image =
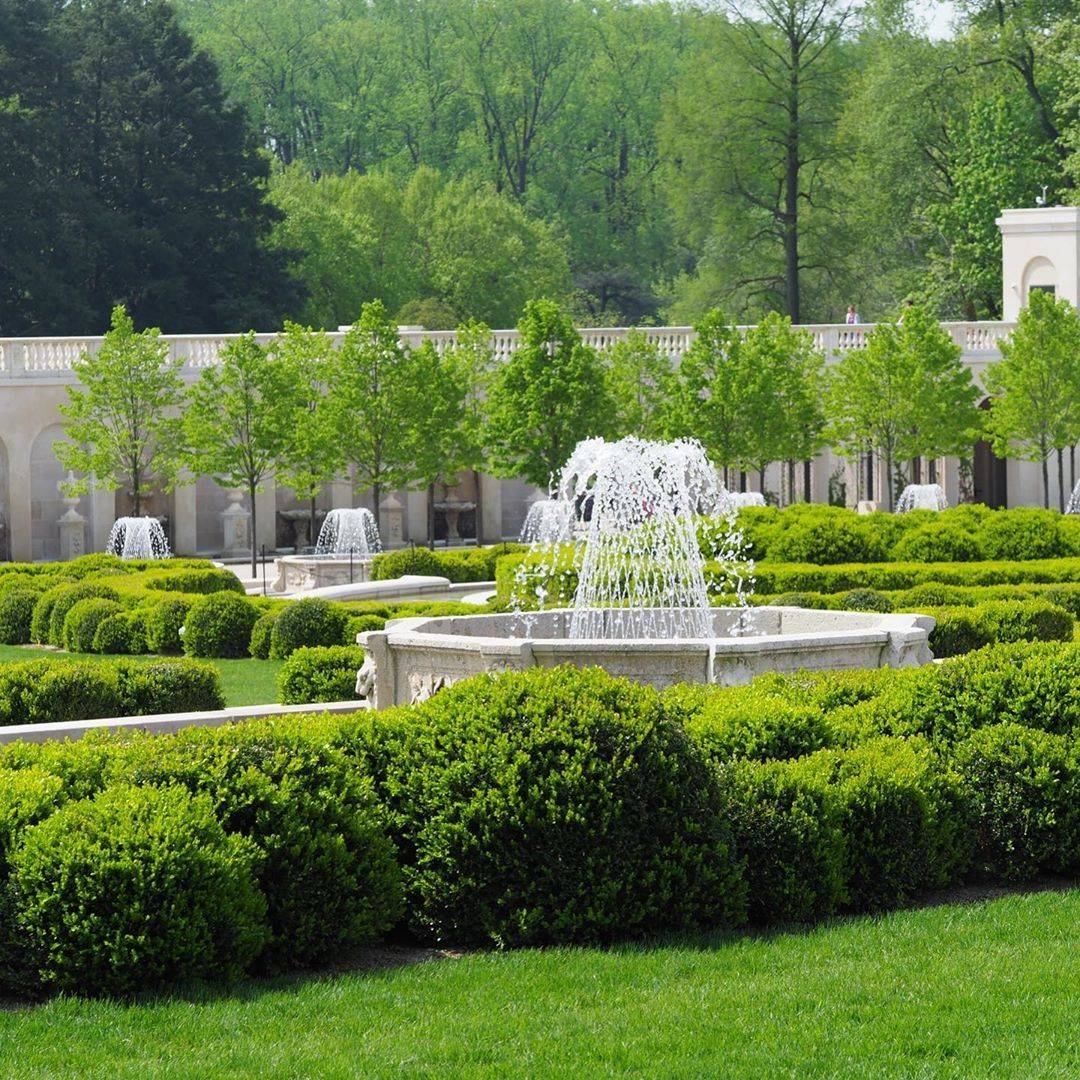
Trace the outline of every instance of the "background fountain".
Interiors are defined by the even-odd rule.
[[[927,510],[940,511],[948,508],[948,502],[943,489],[938,483],[931,484],[909,484],[903,490],[896,504],[896,513],[902,513],[914,510]]]
[[[549,498],[537,500],[530,505],[520,533],[520,542],[532,545],[564,543],[572,539],[574,517],[572,504],[562,499]]]
[[[578,578],[573,606],[529,612],[401,619],[357,636],[366,656],[357,680],[357,696],[378,709],[424,700],[446,686],[479,673],[564,664],[604,667],[608,672],[661,688],[680,682],[739,685],[764,672],[920,665],[933,659],[927,641],[935,620],[927,616],[773,607],[752,608],[752,632],[748,633],[744,591],[747,573],[732,515],[711,523],[720,568],[729,575],[740,605],[716,607],[710,605],[698,535],[701,518],[728,509],[710,463],[698,444],[690,441],[659,444],[630,439],[611,445],[595,439],[577,447],[560,479],[561,500],[586,511],[587,525],[580,543],[554,543],[527,556],[542,570],[537,578],[523,577],[543,607],[546,593],[544,566],[557,575],[571,562]]]
[[[169,558],[171,554],[168,542],[161,524],[155,517],[121,517],[114,522],[110,532],[105,551],[125,559],[140,559],[144,560]]]
[[[380,538],[372,512],[365,508],[339,508],[330,511],[323,522],[315,548],[316,556],[347,556],[351,554],[359,558],[369,558],[382,550]]]
[[[1079,480],[1074,488],[1066,507],[1065,513],[1070,514],[1080,514],[1080,482]]]
[[[734,492],[724,490],[720,497],[722,503],[728,508],[736,512],[745,507],[763,507],[767,505],[765,497],[761,492],[748,491],[744,492]]]

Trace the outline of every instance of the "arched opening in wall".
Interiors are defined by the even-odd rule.
[[[1007,485],[1006,460],[997,456],[989,442],[981,440],[975,444],[973,452],[972,479],[974,500],[994,508],[1007,507]],[[987,398],[979,407],[987,411],[990,407],[990,402]]]
[[[0,438],[0,561],[9,561],[11,557],[11,549],[10,526],[11,518],[9,500],[9,477],[7,452],[5,443]]]
[[[1053,263],[1045,257],[1040,256],[1031,260],[1024,269],[1022,281],[1021,300],[1023,306],[1027,305],[1031,291],[1042,291],[1056,294],[1057,286],[1057,274]]]
[[[31,447],[30,464],[31,526],[31,559],[36,560],[55,560],[61,558],[59,519],[67,509],[59,489],[60,482],[66,475],[56,457],[54,443],[65,441],[63,426],[58,423],[47,427],[38,434]],[[89,525],[91,518],[91,502],[88,495],[83,495],[76,508]],[[88,536],[84,535],[83,551],[89,551]]]

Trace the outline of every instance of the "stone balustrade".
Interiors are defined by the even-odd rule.
[[[71,381],[75,361],[85,352],[93,352],[100,346],[100,336],[49,338],[0,338],[0,381],[25,380]],[[1006,322],[947,322],[942,324],[962,351],[965,359],[974,362],[993,360],[1000,355],[998,343],[1011,332],[1014,324]],[[185,375],[194,379],[200,370],[217,363],[220,351],[228,341],[238,336],[233,334],[213,335],[165,335],[170,357],[181,361]],[[849,349],[862,347],[874,324],[808,324],[803,327],[811,333],[816,346],[831,358]],[[695,337],[692,327],[665,327],[642,328],[646,337],[657,343],[664,354],[675,360],[685,352]],[[584,328],[580,332],[585,343],[602,350],[627,337],[629,328]],[[454,342],[456,335],[453,331],[424,331],[403,328],[401,338],[412,348],[429,339],[441,350]],[[516,330],[493,330],[491,338],[493,351],[500,361],[505,360],[516,348],[520,336]],[[273,340],[274,334],[258,334],[257,339],[264,343]],[[344,335],[337,331],[328,335],[336,342]]]

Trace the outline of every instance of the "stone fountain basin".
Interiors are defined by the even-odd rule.
[[[351,563],[348,555],[290,555],[275,559],[276,578],[272,586],[273,591],[294,592],[369,581],[372,556],[353,556]]]
[[[572,639],[568,637],[572,609],[558,609],[524,615],[494,614],[393,620],[383,630],[361,633],[357,639],[367,654],[357,682],[357,694],[376,709],[422,701],[446,686],[477,674],[566,664],[603,667],[607,672],[661,689],[679,682],[741,686],[762,673],[918,666],[933,660],[927,640],[935,619],[924,615],[811,610],[794,607],[759,607],[748,612],[749,633],[734,634],[741,612],[731,608],[717,608],[712,614],[715,639]]]

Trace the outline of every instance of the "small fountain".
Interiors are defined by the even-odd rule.
[[[904,513],[913,510],[925,510],[940,511],[948,508],[948,503],[943,488],[937,483],[930,484],[909,484],[903,490],[896,504],[896,513]]]
[[[323,522],[315,548],[316,556],[347,556],[351,554],[360,558],[368,558],[381,551],[381,542],[373,514],[367,508],[339,508],[330,511]]]
[[[166,536],[160,522],[155,518],[148,516],[141,517],[121,517],[114,522],[107,541],[106,551],[125,559],[151,560],[169,558],[171,554]]]
[[[680,682],[740,685],[765,672],[915,666],[932,660],[927,639],[935,621],[928,616],[774,607],[753,608],[751,633],[744,593],[747,573],[732,510],[700,445],[687,439],[665,445],[628,438],[612,445],[596,439],[578,446],[560,477],[559,496],[587,522],[579,542],[540,546],[528,559],[540,574],[517,576],[539,601],[540,611],[394,619],[383,629],[357,635],[366,655],[356,683],[357,696],[376,709],[423,701],[452,683],[480,673],[565,664],[602,667],[613,674],[661,688]],[[712,533],[709,576],[733,584],[736,605],[712,607],[698,537],[703,517],[719,515],[702,533]],[[544,609],[548,585],[554,586],[562,573],[578,580],[572,606]]]
[[[574,515],[572,503],[561,499],[551,498],[538,500],[531,504],[527,512],[519,537],[521,543],[533,545],[549,545],[563,543],[572,539]]]
[[[1080,515],[1080,481],[1078,481],[1067,504],[1065,514],[1076,514]]]
[[[373,513],[365,508],[337,508],[330,511],[323,522],[313,553],[288,555],[275,559],[276,577],[272,587],[274,591],[292,593],[317,588],[348,585],[368,581],[373,556],[383,549]]]
[[[725,491],[720,494],[720,499],[725,509],[736,512],[744,507],[763,507],[767,505],[764,494],[752,491],[740,492]]]

